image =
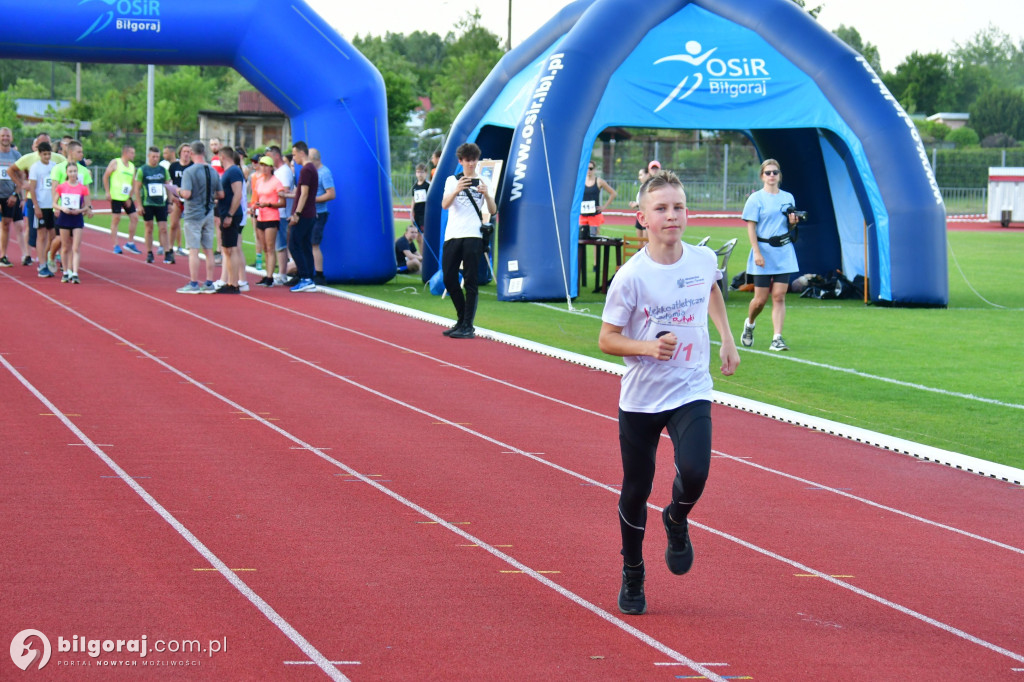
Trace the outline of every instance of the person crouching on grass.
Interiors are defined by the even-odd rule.
[[[669,505],[661,512],[668,539],[665,559],[671,572],[680,576],[690,570],[695,556],[688,535],[687,516],[704,491],[710,465],[712,380],[709,368],[710,344],[707,321],[710,317],[721,338],[721,373],[732,376],[740,360],[728,323],[724,299],[716,282],[721,276],[714,251],[680,242],[686,226],[686,197],[681,181],[671,172],[656,172],[641,186],[637,219],[646,229],[650,242],[624,265],[610,284],[598,344],[603,353],[624,357],[627,369],[622,381],[619,403],[619,437],[624,478],[618,507],[624,564],[618,606],[623,613],[639,615],[646,611],[642,547],[647,519],[647,501],[654,481],[656,453],[662,430],[667,427],[673,445],[676,473]]]
[[[85,215],[92,216],[92,210],[89,189],[79,182],[77,165],[68,164],[66,181],[60,184],[54,191],[54,208],[56,216],[55,223],[61,234],[62,248],[62,262],[64,269],[61,282],[79,283],[80,248]]]

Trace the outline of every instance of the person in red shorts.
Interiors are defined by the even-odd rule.
[[[604,222],[603,212],[617,196],[617,192],[603,179],[596,176],[594,161],[590,161],[586,176],[582,201],[580,207],[580,239],[596,238],[599,234],[599,228]],[[602,191],[610,195],[607,202],[602,205],[601,201]]]

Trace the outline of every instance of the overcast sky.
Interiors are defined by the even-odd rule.
[[[878,46],[883,69],[890,71],[912,52],[950,52],[956,42],[963,43],[991,23],[1012,36],[1018,45],[1024,37],[1024,5],[1018,0],[974,0],[964,3],[937,3],[932,0],[808,0],[807,5],[824,4],[818,19],[827,29],[833,30],[841,24],[857,28],[863,40]],[[509,0],[386,0],[376,3],[355,3],[336,0],[306,0],[311,6],[348,39],[357,35],[383,35],[387,32],[407,34],[419,29],[444,35],[467,13],[479,7],[483,25],[504,39],[507,33]],[[535,31],[569,2],[565,0],[512,0],[512,41],[514,47]]]

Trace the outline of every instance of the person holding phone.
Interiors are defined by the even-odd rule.
[[[481,153],[479,147],[472,143],[464,143],[456,149],[457,158],[463,169],[462,173],[446,178],[441,206],[449,211],[441,259],[444,283],[456,311],[457,321],[453,327],[442,332],[450,338],[465,339],[476,337],[474,324],[478,298],[478,271],[483,249],[483,238],[481,230],[483,208],[493,217],[498,209],[486,183],[478,177],[478,164]],[[459,278],[460,264],[462,270],[465,294],[460,287]]]

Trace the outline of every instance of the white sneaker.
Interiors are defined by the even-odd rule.
[[[275,284],[279,285],[283,285],[287,280],[284,276],[279,273],[274,275],[274,280]]]
[[[217,279],[219,280],[217,280],[213,282],[213,286],[214,290],[219,289],[225,285],[224,281]]]
[[[750,347],[753,343],[753,333],[755,328],[755,324],[748,324],[746,320],[744,320],[744,325],[741,337],[741,344],[745,347]]]
[[[784,341],[781,335],[776,335],[770,345],[769,350],[778,352],[781,351],[788,351],[789,348]]]
[[[247,281],[243,281],[238,284],[240,292],[248,292],[250,289],[249,284]]]

